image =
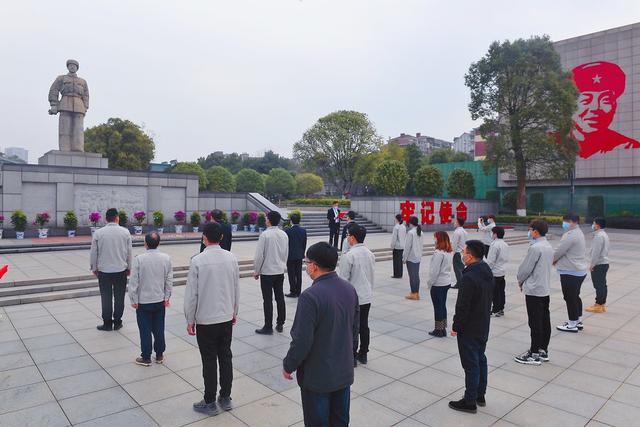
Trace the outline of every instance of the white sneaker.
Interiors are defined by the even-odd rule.
[[[579,330],[580,329],[576,326],[570,326],[568,322],[565,322],[561,325],[556,326],[556,329],[561,331],[568,332],[577,333]]]

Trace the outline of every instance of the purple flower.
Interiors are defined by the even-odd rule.
[[[249,213],[249,218],[251,222],[251,223],[255,223],[257,219],[258,215],[257,212],[254,211]]]
[[[133,215],[138,224],[138,225],[142,225],[143,221],[144,222],[146,215],[145,211],[137,211],[133,213]]]
[[[46,212],[36,214],[34,225],[39,225],[42,227],[47,224],[50,220],[50,215]]]
[[[182,222],[184,221],[186,217],[186,213],[184,211],[180,210],[174,213],[174,217],[177,222]]]
[[[101,219],[101,214],[98,212],[94,211],[89,214],[89,221],[94,225],[92,226],[96,226],[97,224]]]
[[[211,211],[208,210],[204,212],[205,223],[210,223],[212,221],[213,217],[213,215]]]

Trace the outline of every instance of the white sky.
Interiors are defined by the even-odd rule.
[[[496,1],[374,0],[128,0],[54,1],[0,0],[0,147],[21,146],[29,149],[31,162],[50,149],[57,149],[57,116],[48,116],[47,90],[57,75],[66,73],[65,60],[71,57],[80,61],[79,75],[88,81],[92,101],[84,124],[88,127],[104,122],[110,117],[125,118],[146,126],[156,137],[156,160],[192,160],[216,150],[256,153],[269,149],[290,157],[293,143],[320,117],[337,109],[353,109],[367,113],[383,137],[417,132],[448,140],[473,127],[467,107],[469,96],[463,77],[470,64],[484,55],[491,41],[548,33],[554,41],[640,21],[640,2],[636,0],[607,2],[590,0],[573,1],[539,0],[534,2]]]

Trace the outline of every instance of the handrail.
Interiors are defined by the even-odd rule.
[[[247,193],[247,200],[255,204],[259,209],[265,211],[263,212],[275,211],[279,212],[284,219],[288,218],[288,210],[279,207],[263,196],[258,193]]]

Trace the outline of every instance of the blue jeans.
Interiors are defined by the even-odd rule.
[[[301,389],[302,402],[305,427],[340,427],[349,425],[350,395],[350,386],[333,392],[321,393]]]
[[[164,323],[165,325],[165,307],[163,301],[158,303],[144,304],[139,304],[136,313],[137,323],[139,328],[141,345],[141,357],[144,359],[150,359],[152,351],[152,334],[153,336],[153,347],[157,357],[162,356],[165,350]]]
[[[466,337],[461,334],[457,334],[457,340],[458,348],[462,366],[465,372],[465,386],[466,388],[464,396],[465,401],[469,403],[475,403],[479,396],[485,396],[487,385],[487,361],[485,353],[487,338],[477,337]]]
[[[420,285],[420,277],[419,275],[420,263],[414,263],[407,260],[406,265],[409,277],[410,287],[412,293],[418,293]]]
[[[438,321],[447,320],[447,311],[446,306],[447,294],[450,287],[449,285],[445,286],[432,286],[430,290],[430,294],[432,301],[434,309],[434,320]]]

